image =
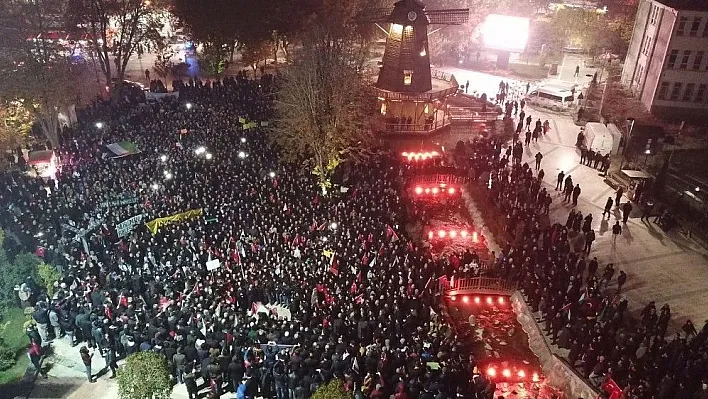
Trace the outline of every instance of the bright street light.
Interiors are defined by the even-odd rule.
[[[245,152],[241,151],[238,153],[238,157],[242,159],[246,157],[246,156]]]
[[[104,125],[102,122],[96,122],[95,124],[96,128],[101,129],[105,126]]]

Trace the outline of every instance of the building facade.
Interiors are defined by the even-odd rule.
[[[708,113],[699,111],[708,111],[708,0],[642,0],[639,6],[632,36],[621,79],[623,86],[629,88],[651,113],[661,117],[676,119],[708,119]]]

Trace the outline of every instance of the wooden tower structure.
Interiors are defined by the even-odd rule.
[[[433,25],[459,25],[467,22],[469,17],[469,9],[426,10],[424,4],[419,0],[398,0],[390,12],[381,12],[379,16],[371,18],[372,22],[389,24],[384,55],[377,81],[375,86],[384,120],[383,131],[398,133],[426,133],[436,130],[445,125],[445,98],[457,92],[458,85],[453,76],[435,71],[431,71],[428,41],[428,26]]]

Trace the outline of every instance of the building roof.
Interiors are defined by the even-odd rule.
[[[655,0],[658,2],[666,6],[677,10],[690,11],[703,11],[708,12],[708,1],[702,0]]]

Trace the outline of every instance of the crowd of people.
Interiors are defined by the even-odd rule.
[[[494,275],[517,283],[527,298],[532,310],[541,314],[540,322],[556,345],[570,350],[568,362],[598,387],[611,381],[621,388],[627,398],[650,399],[708,398],[708,321],[698,333],[689,319],[683,324],[682,332],[671,339],[666,336],[671,317],[670,306],[665,304],[658,315],[654,301],[648,304],[641,314],[641,322],[635,328],[627,322],[627,298],[620,293],[628,275],[622,270],[616,275],[613,263],[602,266],[597,258],[589,255],[594,235],[592,214],[584,215],[572,208],[565,223],[550,221],[545,215],[552,200],[542,182],[543,170],[538,170],[535,176],[528,164],[522,164],[517,152],[521,145],[518,141],[503,154],[501,148],[478,142],[464,149],[463,167],[469,170],[471,179],[489,187],[489,195],[501,218],[505,218],[504,228],[511,238],[509,248],[497,256],[493,271]],[[578,202],[571,177],[560,172],[556,189],[573,196],[573,206]],[[623,223],[632,208],[623,209]],[[615,202],[618,207],[623,192],[618,192]],[[578,236],[585,245],[576,246]],[[615,227],[622,231],[618,220]],[[612,207],[611,197],[607,206]]]
[[[449,258],[434,256],[407,237],[404,227],[415,215],[402,196],[406,166],[391,158],[380,157],[367,164],[342,166],[334,189],[324,195],[311,171],[300,165],[279,161],[262,128],[242,129],[244,121],[270,121],[273,115],[273,85],[241,78],[188,83],[179,89],[179,96],[148,104],[99,104],[80,112],[78,126],[62,130],[60,154],[63,165],[53,181],[15,172],[2,177],[7,190],[0,194],[2,227],[8,231],[11,254],[35,250],[63,272],[50,299],[31,280],[19,290],[36,309],[29,337],[42,348],[51,340],[66,339],[79,349],[89,382],[96,379],[95,359],[103,357],[112,378],[119,359],[141,350],[163,353],[176,381],[185,383],[191,398],[205,391],[216,397],[226,392],[236,392],[236,397],[306,398],[325,382],[337,377],[356,398],[394,397],[398,398],[490,397],[495,385],[484,378],[470,379],[475,362],[461,349],[451,329],[444,322],[432,289],[443,271],[451,269]],[[199,209],[198,215],[149,230],[143,222]],[[118,159],[105,149],[108,144],[129,141],[142,152]],[[462,266],[474,260],[474,256],[460,254],[454,265]],[[127,230],[116,227],[136,217],[141,221]]]
[[[216,397],[230,390],[239,398],[270,397],[294,399],[309,397],[320,385],[338,377],[356,398],[490,398],[495,386],[482,375],[472,380],[475,363],[445,321],[433,288],[442,275],[457,275],[479,259],[469,252],[454,258],[436,257],[405,234],[405,226],[425,211],[407,203],[404,192],[411,169],[394,158],[380,157],[365,165],[344,165],[336,176],[334,189],[325,195],[307,168],[281,161],[260,127],[243,130],[244,121],[270,121],[273,116],[273,81],[259,82],[240,77],[211,82],[192,81],[180,87],[180,95],[149,104],[98,104],[80,113],[78,127],[63,129],[59,154],[64,164],[53,181],[14,172],[0,176],[7,189],[0,193],[0,221],[10,236],[11,254],[36,250],[63,273],[53,297],[47,298],[30,280],[21,292],[30,291],[27,301],[36,306],[36,329],[29,331],[35,353],[50,340],[64,337],[79,348],[89,381],[95,381],[92,357],[98,352],[114,376],[117,360],[140,350],[163,353],[175,380],[186,385],[191,398],[206,390]],[[591,232],[592,217],[572,215],[565,224],[547,221],[552,198],[539,177],[516,153],[519,146],[504,148],[502,141],[492,138],[459,144],[455,151],[456,173],[487,187],[512,241],[509,248],[492,259],[494,275],[518,283],[556,343],[570,349],[569,362],[596,384],[610,377],[632,398],[707,398],[706,369],[708,325],[698,332],[688,323],[684,335],[665,339],[671,310],[665,305],[658,316],[653,303],[646,307],[639,329],[626,327],[627,300],[618,293],[628,276],[620,271],[617,290],[606,296],[615,271],[572,245],[569,236]],[[143,222],[192,210],[200,210],[198,215],[151,230],[139,222],[126,231],[115,227],[138,215]],[[123,141],[133,142],[141,153],[121,158],[112,157],[105,145]]]

